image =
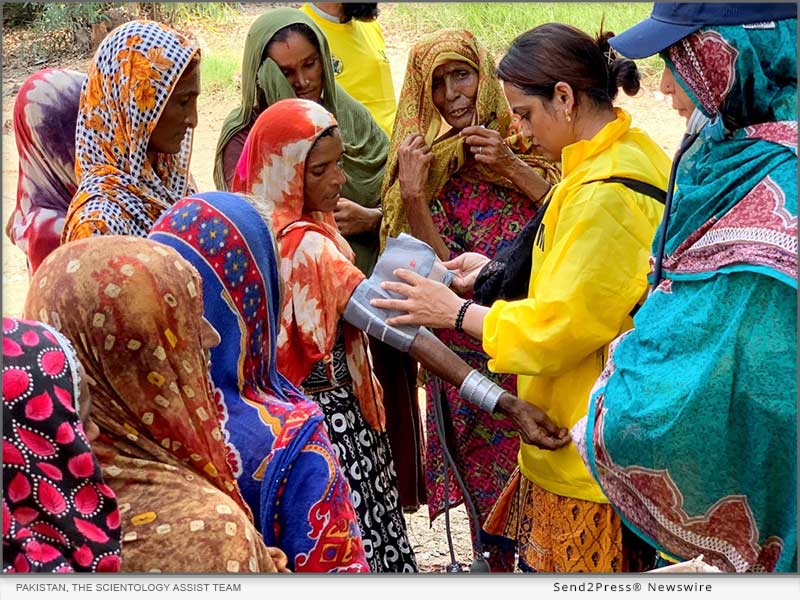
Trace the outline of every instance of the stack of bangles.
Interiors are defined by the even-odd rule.
[[[473,369],[467,376],[462,383],[459,390],[460,396],[467,401],[490,413],[494,412],[495,407],[504,391],[505,390],[477,371]],[[454,329],[459,332],[463,332],[463,323],[467,310],[470,305],[474,304],[474,300],[468,299],[461,306],[455,321]]]
[[[501,387],[490,380],[473,368],[462,383],[459,389],[460,396],[465,400],[490,413],[494,412],[495,407],[504,391]]]

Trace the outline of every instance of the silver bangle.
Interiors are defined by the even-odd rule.
[[[467,376],[460,386],[459,393],[462,398],[467,401],[490,413],[494,412],[495,407],[504,391],[505,390],[477,371],[473,369]]]

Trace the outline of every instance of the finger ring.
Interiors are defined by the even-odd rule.
[[[482,147],[479,146],[477,150],[477,154],[481,154],[482,150]]]

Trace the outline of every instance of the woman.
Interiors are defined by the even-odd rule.
[[[346,148],[343,166],[348,179],[343,188],[336,216],[339,227],[356,254],[356,264],[366,275],[371,272],[378,255],[378,229],[381,217],[380,204],[380,188],[389,140],[365,107],[356,101],[336,83],[328,43],[323,33],[305,13],[293,8],[277,8],[266,13],[254,21],[246,37],[242,70],[242,101],[240,106],[232,111],[223,125],[217,148],[214,177],[216,185],[222,190],[231,189],[235,170],[248,134],[258,116],[269,106],[282,99],[295,97],[308,99],[319,103],[338,119]]]
[[[29,272],[31,276],[43,259],[59,245],[68,206],[77,189],[74,167],[75,159],[75,133],[81,87],[86,78],[85,74],[63,69],[45,69],[30,76],[19,90],[14,107],[14,130],[19,160],[19,170],[16,207],[6,226],[6,233],[13,243],[26,255]]]
[[[655,289],[635,318],[635,327],[617,341],[609,364],[594,388],[587,419],[575,428],[574,437],[607,497],[633,530],[671,560],[688,560],[702,553],[705,561],[727,572],[797,570],[797,34],[796,5],[774,5],[724,7],[702,4],[689,22],[696,31],[689,33],[651,19],[611,41],[626,56],[641,58],[658,51],[666,63],[661,89],[675,95],[677,107],[685,97],[711,121],[682,148],[688,148],[682,159],[676,159],[676,189],[662,244],[654,244],[656,262],[663,256],[662,278],[652,280]],[[652,17],[661,17],[671,5],[655,7]],[[651,32],[637,43],[635,35],[650,26]]]
[[[552,447],[568,442],[566,430],[560,431],[527,404],[506,393],[466,365],[427,331],[385,329],[382,316],[368,315],[371,284],[353,263],[353,253],[338,231],[332,214],[344,176],[340,165],[344,149],[335,119],[317,103],[293,98],[279,102],[261,114],[249,136],[234,181],[234,189],[254,194],[271,218],[281,254],[281,275],[285,290],[277,354],[279,370],[319,404],[325,413],[328,430],[349,480],[370,565],[373,571],[410,571],[416,568],[399,505],[391,453],[386,441],[382,391],[371,369],[365,330],[424,363],[430,370],[456,386],[464,386],[473,402],[493,398],[486,410],[497,409],[530,426],[522,426],[536,443]],[[293,174],[292,180],[285,180],[285,173]]]
[[[87,373],[93,400],[91,415],[101,431],[93,445],[107,482],[119,499],[123,533],[122,568],[129,572],[267,572],[285,568],[287,558],[277,549],[268,550],[257,531],[230,468],[209,385],[207,352],[220,338],[202,316],[202,285],[199,275],[176,251],[151,241],[128,236],[103,236],[69,243],[58,249],[42,264],[33,278],[24,313],[56,326],[72,342]]]
[[[100,467],[89,443],[96,438],[97,428],[88,418],[90,400],[74,349],[62,335],[48,325],[3,317],[3,572],[101,572],[118,571],[120,567],[120,515],[114,493],[103,481]]]
[[[279,275],[275,249],[269,229],[254,208],[238,195],[212,192],[180,200],[161,217],[148,237],[175,249],[199,271],[203,283],[204,315],[224,340],[211,351],[211,379],[228,451],[228,461],[267,545],[279,546],[288,556],[290,570],[301,572],[358,572],[369,571],[350,495],[350,490],[325,429],[321,409],[301,395],[276,369],[276,341],[281,303]]]
[[[367,277],[372,273],[379,251],[378,232],[381,220],[380,195],[389,139],[363,105],[353,99],[336,81],[328,42],[320,29],[308,15],[293,8],[277,8],[259,17],[250,28],[245,44],[242,72],[242,104],[230,114],[224,123],[217,147],[214,178],[219,190],[231,189],[235,170],[248,134],[258,116],[269,106],[281,99],[298,97],[318,102],[337,119],[346,149],[343,166],[347,179],[334,212],[337,226],[355,253],[355,264]],[[416,394],[416,365],[407,355],[396,352],[378,340],[370,340],[370,347],[375,357],[377,374],[386,394],[385,400],[389,418],[390,443],[399,461],[398,469],[402,505],[413,509],[426,501],[422,485],[421,430]]]
[[[200,92],[199,50],[183,36],[161,24],[148,21],[132,21],[112,30],[99,46],[89,70],[88,79],[81,94],[76,139],[78,189],[69,207],[62,240],[68,241],[95,235],[111,234],[145,236],[161,213],[187,192],[190,185],[189,163],[194,128],[197,124],[197,98]]]
[[[535,214],[551,184],[559,180],[558,168],[535,154],[521,150],[521,139],[513,143],[520,154],[515,154],[503,140],[511,134],[512,115],[494,71],[496,65],[487,50],[467,31],[445,30],[415,45],[411,51],[391,144],[384,185],[382,239],[406,231],[431,245],[444,261],[471,250],[492,256],[507,245]],[[442,391],[447,401],[449,448],[484,520],[513,471],[519,444],[509,421],[492,416],[460,400],[457,389],[446,385]],[[454,480],[445,492],[443,454],[435,423],[433,404],[435,380],[427,381],[427,411],[426,488],[431,522],[444,510],[446,492],[452,506],[463,500]],[[436,334],[468,364],[482,370],[488,357],[481,351],[480,344],[461,332],[441,331]],[[493,539],[490,562],[496,570],[513,570],[513,554],[507,541]],[[494,377],[507,390],[514,390],[515,376],[507,375]],[[438,135],[444,123],[450,128],[446,134]]]
[[[400,507],[392,457],[383,431],[385,420],[381,399],[381,388],[370,367],[366,335],[348,324],[340,324],[342,313],[355,287],[365,278],[353,264],[353,252],[336,227],[332,214],[344,177],[340,168],[342,143],[333,117],[318,104],[304,100],[287,100],[273,105],[260,116],[248,137],[234,180],[233,190],[255,195],[266,204],[279,245],[284,293],[281,327],[278,337],[278,369],[323,409],[331,438],[338,450],[338,458],[347,473],[371,571],[416,571],[416,563]],[[323,149],[317,158],[310,152],[315,144]],[[285,181],[286,172],[295,176]],[[300,220],[308,213],[309,221]]]
[[[620,86],[630,95],[639,89],[638,73],[632,61],[614,60],[609,64],[608,32],[595,39],[570,26],[546,23],[517,38],[497,68],[506,95],[524,130],[547,160],[562,160],[563,180],[552,190],[533,248],[528,298],[516,301],[496,301],[489,309],[463,300],[446,287],[400,272],[407,283],[387,283],[387,290],[407,296],[408,300],[375,301],[379,307],[412,313],[389,321],[396,324],[412,322],[448,329],[458,325],[482,343],[492,371],[518,374],[518,396],[540,407],[557,426],[570,427],[586,414],[586,398],[604,363],[608,343],[631,324],[630,314],[647,290],[648,249],[664,208],[659,202],[620,183],[608,181],[608,177],[628,177],[664,189],[670,161],[645,133],[631,127],[630,115],[611,104]],[[627,550],[619,519],[586,468],[573,445],[550,452],[522,442],[519,455],[519,472],[513,477],[485,526],[488,531],[517,538],[521,569],[541,571],[619,571],[637,568]],[[458,271],[455,286],[462,291],[471,289],[476,275],[489,258],[468,252],[445,265]]]

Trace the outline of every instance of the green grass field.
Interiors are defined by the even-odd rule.
[[[605,31],[620,32],[648,17],[652,9],[652,3],[581,3],[535,2],[495,3],[464,2],[460,3],[396,3],[386,22],[381,18],[385,30],[405,30],[415,35],[425,35],[443,28],[469,29],[499,58],[518,35],[538,25],[549,22],[558,22],[572,25],[592,35],[600,32],[601,24]],[[637,61],[645,77],[652,76],[663,68],[663,62],[657,57]]]
[[[200,64],[201,79],[203,92],[216,92],[237,93],[238,85],[235,79],[241,68],[242,56],[229,51],[222,50],[217,52],[211,52],[203,54]]]
[[[390,44],[392,39],[415,40],[445,28],[469,29],[491,49],[496,59],[500,58],[516,36],[542,23],[557,22],[571,24],[593,35],[600,31],[601,25],[607,31],[620,32],[647,17],[653,4],[636,2],[626,3],[599,3],[518,2],[508,3],[451,2],[447,3],[384,3],[380,19],[385,36]],[[201,71],[204,90],[230,93],[237,91],[236,74],[241,66],[241,55],[237,52],[222,49],[203,56]],[[209,3],[206,11],[185,16],[194,17],[198,25],[213,28],[215,23],[224,22],[237,10],[235,3]],[[657,56],[637,62],[644,79],[655,77],[663,68],[663,62]],[[185,10],[181,4],[175,4],[173,10],[177,11]]]

